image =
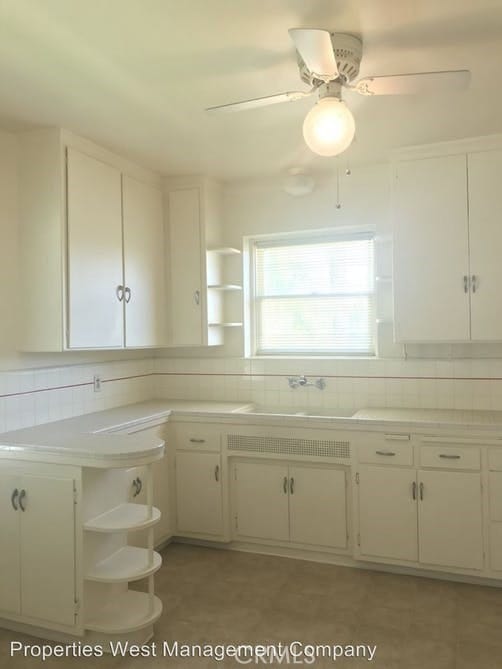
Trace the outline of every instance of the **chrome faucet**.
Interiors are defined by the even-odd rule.
[[[305,375],[297,376],[288,377],[288,381],[289,387],[295,389],[301,387],[315,387],[322,391],[326,385],[324,378],[318,378],[313,381],[309,381]]]

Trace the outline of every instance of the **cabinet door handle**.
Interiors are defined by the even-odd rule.
[[[284,494],[287,494],[288,490],[288,478],[286,475],[283,479],[283,490]]]
[[[215,480],[217,482],[219,482],[220,476],[220,466],[216,464],[214,472]]]
[[[293,495],[294,493],[294,488],[295,482],[293,477],[291,477],[290,482],[290,494]]]
[[[413,481],[412,486],[412,497],[413,501],[416,501],[417,497],[417,485],[416,481]]]
[[[419,490],[420,500],[422,501],[424,498],[424,486],[423,482],[420,482],[419,486]]]
[[[26,509],[24,505],[23,506],[23,501],[26,497],[26,491],[23,489],[22,489],[19,494],[19,507],[23,513]]]
[[[134,479],[132,485],[134,489],[134,492],[133,497],[136,497],[141,493],[142,489],[142,481],[140,477],[136,477],[138,478]]]
[[[194,301],[196,305],[199,305],[200,303],[200,291],[198,290],[197,289],[194,293]]]
[[[116,288],[116,295],[118,300],[121,301],[123,300],[124,296],[124,288],[122,285],[118,285]]]
[[[396,454],[396,453],[391,451],[387,451],[377,450],[376,453],[377,455],[386,456],[395,456]]]
[[[477,275],[472,275],[471,279],[472,291],[474,293],[476,293],[477,287]]]
[[[191,438],[188,440],[192,443],[205,443],[205,439],[199,438]]]
[[[129,287],[125,287],[124,291],[125,295],[125,302],[128,303],[130,302],[131,298],[132,291],[131,290]]]
[[[454,460],[462,458],[461,457],[461,456],[457,454],[439,454],[439,458],[446,459],[450,459]]]
[[[463,278],[464,293],[466,293],[466,295],[469,291],[469,277],[466,275],[464,275]]]
[[[18,509],[18,507],[16,501],[18,497],[19,493],[18,489],[16,488],[15,488],[12,493],[11,498],[11,504],[14,510],[17,511]]]

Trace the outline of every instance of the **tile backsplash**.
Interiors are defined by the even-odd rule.
[[[0,373],[0,432],[11,430],[155,398],[200,399],[251,402],[268,406],[335,408],[390,407],[480,410],[502,410],[502,360],[418,360],[292,359],[194,358],[150,358],[138,360],[96,363],[7,372]],[[313,387],[290,389],[287,377],[302,374],[312,378],[323,377],[327,385],[323,391]],[[93,392],[93,375],[98,375],[102,378],[101,392]]]
[[[153,364],[155,360],[151,359],[97,363],[6,372],[0,372],[0,432],[61,419],[110,408],[124,404],[150,399],[153,391]],[[101,390],[94,393],[93,382],[94,374],[101,377]]]
[[[389,407],[456,409],[502,410],[502,360],[416,360],[320,359],[307,361],[303,359],[181,359],[156,359],[154,393],[158,398],[203,399],[251,401],[257,404],[275,406],[335,408]],[[302,374],[311,377],[324,377],[327,386],[321,392],[316,387],[289,389],[287,377]]]

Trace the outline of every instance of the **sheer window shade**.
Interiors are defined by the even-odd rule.
[[[374,355],[374,293],[373,236],[369,234],[355,234],[331,239],[292,241],[278,240],[255,243],[255,289],[254,293],[256,354],[296,354]]]

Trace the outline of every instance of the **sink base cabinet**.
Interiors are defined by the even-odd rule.
[[[311,465],[247,461],[243,460],[232,463],[232,514],[234,522],[234,539],[247,542],[270,541],[317,548],[321,550],[331,550],[346,551],[348,542],[346,470],[328,465]]]

